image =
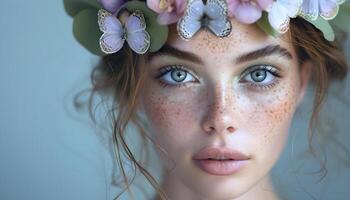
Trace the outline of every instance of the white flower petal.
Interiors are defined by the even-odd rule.
[[[286,33],[289,28],[289,22],[290,20],[288,15],[288,11],[281,3],[277,1],[272,6],[271,10],[268,15],[268,18],[271,26],[280,33]]]
[[[294,18],[297,16],[301,8],[303,1],[304,0],[279,0],[280,3],[286,8],[288,13],[287,13],[289,17]]]
[[[338,4],[338,5],[342,4],[347,0],[330,0],[332,1]]]
[[[339,7],[337,3],[331,0],[319,0],[320,4],[320,16],[324,18],[326,20],[330,20],[334,18],[335,18],[338,13],[339,9]]]
[[[304,18],[310,20],[316,20],[318,18],[319,14],[319,0],[304,0],[299,14]]]

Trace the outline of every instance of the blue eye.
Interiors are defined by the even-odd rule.
[[[258,65],[250,68],[244,74],[243,78],[243,82],[246,82],[251,84],[252,86],[261,88],[265,88],[273,86],[276,82],[278,77],[281,77],[278,72],[278,71],[275,67],[268,65]]]
[[[183,66],[175,65],[170,65],[160,69],[161,73],[158,77],[158,78],[163,84],[170,85],[180,85],[184,84],[188,82],[195,82],[196,80],[191,73],[188,72]]]

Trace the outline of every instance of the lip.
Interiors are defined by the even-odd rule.
[[[221,148],[213,147],[206,147],[199,151],[193,158],[196,165],[204,171],[210,174],[214,175],[218,175],[222,176],[234,174],[240,170],[246,165],[247,165],[251,157],[239,151],[226,147],[219,147]]]

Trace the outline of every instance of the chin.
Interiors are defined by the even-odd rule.
[[[195,171],[190,170],[184,173],[187,174],[182,174],[184,179],[183,180],[184,184],[191,190],[198,195],[198,199],[213,200],[230,200],[235,199],[241,196],[245,193],[256,184],[259,180],[252,180],[253,177],[247,176],[247,174],[243,172],[227,176],[217,176],[209,174],[205,172],[198,168],[191,168]]]
[[[223,183],[210,183],[203,187],[197,187],[201,185],[198,185],[194,186],[196,190],[196,192],[201,199],[212,200],[232,200],[237,198],[241,196],[249,190],[249,188],[250,187],[244,186],[244,182],[241,181],[239,185],[231,182]]]

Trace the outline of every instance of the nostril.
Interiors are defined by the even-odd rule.
[[[234,128],[231,126],[226,129],[231,133],[234,132]]]

